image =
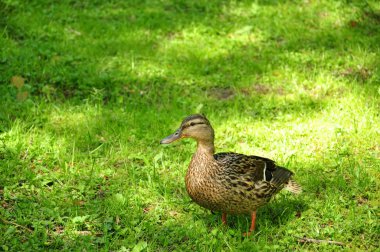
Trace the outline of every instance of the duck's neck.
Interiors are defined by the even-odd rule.
[[[214,162],[214,158],[213,156],[214,152],[214,148],[213,141],[209,142],[201,141],[197,141],[197,149],[195,153],[193,154],[192,159],[190,163],[186,178],[187,183],[191,180],[193,184],[194,183],[200,179],[203,180],[210,172],[210,168],[211,170],[213,166],[209,164]]]
[[[197,149],[195,155],[199,155],[204,156],[211,158],[213,158],[214,152],[215,151],[214,146],[213,140],[209,140],[211,141],[197,141]]]
[[[207,206],[207,200],[205,201],[202,199],[210,196],[204,196],[207,195],[208,191],[205,192],[205,187],[210,186],[209,182],[212,177],[215,177],[215,171],[216,171],[214,163],[215,160],[213,156],[214,152],[214,147],[213,142],[209,142],[197,141],[197,150],[193,155],[185,178],[186,188],[191,198],[200,205]]]

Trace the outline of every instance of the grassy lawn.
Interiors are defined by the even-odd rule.
[[[380,1],[226,1],[148,0],[112,1],[88,0],[36,1],[0,0],[0,251],[46,250],[105,251],[306,251],[374,251],[379,248],[380,232],[379,189],[380,169]],[[271,158],[295,172],[295,179],[303,186],[304,192],[297,197],[283,191],[267,205],[259,209],[255,233],[247,238],[241,236],[249,227],[249,216],[230,216],[228,228],[222,226],[219,213],[213,214],[192,202],[186,192],[183,178],[196,144],[189,139],[169,146],[160,146],[159,141],[176,129],[185,116],[198,112],[206,114],[215,128],[217,152],[232,151]],[[302,237],[343,242],[344,246],[299,242]]]

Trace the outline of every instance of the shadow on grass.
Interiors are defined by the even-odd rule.
[[[65,33],[53,33],[59,37],[54,41],[42,39],[40,35],[49,35],[49,29],[43,31],[33,27],[21,29],[17,19],[10,16],[3,18],[9,38],[19,43],[19,47],[28,50],[26,54],[19,54],[17,59],[4,53],[2,66],[19,71],[5,71],[1,81],[6,84],[14,74],[25,76],[31,88],[30,93],[46,97],[49,86],[53,87],[51,103],[64,101],[71,97],[86,99],[91,97],[92,88],[105,89],[104,102],[119,100],[137,100],[133,110],[149,108],[164,108],[170,111],[170,107],[183,107],[196,103],[210,103],[204,98],[205,89],[223,86],[249,87],[259,84],[265,86],[274,85],[261,80],[262,75],[268,72],[275,74],[275,69],[281,67],[302,65],[311,71],[318,68],[317,64],[323,64],[323,59],[318,56],[330,50],[346,55],[359,48],[365,47],[369,52],[378,52],[379,14],[368,5],[346,5],[360,9],[358,18],[339,25],[322,25],[320,18],[323,13],[306,12],[302,20],[297,20],[297,16],[285,16],[288,22],[284,31],[281,24],[271,21],[271,27],[256,25],[266,17],[252,15],[247,18],[236,16],[230,12],[242,8],[253,8],[251,2],[243,2],[237,6],[229,1],[220,1],[195,3],[166,1],[158,2],[129,3],[119,2],[110,3],[90,2],[79,3],[66,2],[47,9],[48,14],[58,17],[54,23],[57,30],[63,31],[79,20],[79,27],[85,30],[89,29],[87,38],[80,38],[72,43],[80,47],[92,40],[94,44],[94,52],[69,50],[58,52],[62,45],[55,41],[65,41]],[[234,35],[233,31],[247,25],[252,25],[253,33],[263,31],[267,32],[260,42],[230,43],[233,47],[222,53],[209,57],[203,57],[201,47],[189,48],[183,55],[179,52],[167,55],[156,49],[171,41],[170,35],[182,36],[181,32],[192,27],[202,26],[217,39],[222,36],[218,34],[221,29],[225,36]],[[126,70],[116,66],[105,71],[104,64],[112,64],[110,57],[124,54],[137,60],[141,59],[165,70],[167,74],[150,77],[142,76],[134,71]],[[379,78],[379,71],[375,61],[371,66],[351,67],[337,70],[337,74],[350,82],[374,85]],[[167,93],[152,100],[133,94],[135,92],[162,94],[161,90],[168,90]],[[24,10],[9,5],[4,11],[14,16],[21,15]],[[316,59],[303,59],[302,54],[294,58],[294,52],[313,51]],[[30,7],[38,12],[49,4],[46,2],[34,2]],[[5,108],[3,118],[14,118],[19,111]],[[121,31],[130,34],[126,37],[115,36],[112,26],[120,27]],[[192,81],[187,84],[170,76],[177,73]],[[42,23],[46,17],[39,12],[31,22]],[[271,1],[258,1],[257,8],[273,5]],[[287,5],[286,1],[274,4],[283,11]],[[31,42],[36,43],[40,49],[28,51]],[[300,22],[309,19],[312,27],[302,26]],[[110,39],[101,39],[101,35],[103,29]],[[193,94],[192,99],[183,99],[182,95]],[[135,30],[139,34],[148,33],[142,37],[133,36]],[[101,64],[93,63],[90,58],[95,57]],[[70,18],[68,10],[75,10]],[[195,84],[204,88],[189,87]],[[368,95],[376,95],[376,92],[368,92]],[[159,32],[153,36],[149,31]],[[212,46],[205,42],[204,47]],[[42,67],[42,72],[35,67]],[[166,103],[174,105],[162,106]],[[36,66],[33,61],[39,62]]]
[[[350,50],[364,47],[369,51],[378,52],[378,13],[365,5],[346,5],[360,9],[358,18],[336,26],[332,24],[322,25],[326,13],[300,12],[292,17],[286,10],[288,3],[280,2],[275,4],[285,15],[287,23],[285,31],[276,18],[267,20],[265,17],[251,13],[249,17],[240,17],[230,13],[241,8],[253,9],[251,1],[236,4],[229,1],[219,1],[195,3],[189,3],[185,1],[165,1],[158,3],[154,1],[137,3],[116,2],[112,3],[89,2],[79,3],[66,2],[47,9],[47,13],[56,17],[54,24],[56,30],[64,31],[75,25],[79,21],[79,28],[86,31],[88,37],[73,41],[74,45],[82,47],[92,40],[94,46],[77,50],[67,50],[59,53],[62,44],[42,39],[40,35],[49,36],[49,30],[40,30],[32,26],[30,30],[22,29],[16,19],[5,18],[8,36],[16,42],[20,42],[20,47],[28,50],[31,42],[36,43],[38,49],[18,56],[24,63],[4,55],[4,63],[16,69],[17,64],[23,66],[18,74],[25,76],[34,88],[34,94],[43,94],[42,88],[46,85],[51,85],[58,90],[62,89],[66,97],[78,96],[82,99],[87,97],[93,88],[103,88],[113,96],[121,96],[116,90],[122,90],[125,83],[136,81],[144,85],[153,85],[152,80],[139,77],[138,73],[122,70],[118,67],[104,71],[104,65],[112,64],[112,57],[125,55],[129,58],[142,59],[166,69],[172,61],[171,67],[195,80],[196,84],[204,85],[206,81],[216,86],[230,85],[234,86],[243,81],[246,85],[257,77],[268,71],[273,72],[276,68],[291,65],[303,65],[312,69],[317,64],[323,64],[323,58],[316,61],[299,58],[294,63],[289,53],[293,52],[310,51],[318,55],[329,50],[337,51],[344,55],[350,54]],[[186,49],[196,53],[186,52],[182,56],[180,51],[168,56],[156,49],[171,41],[172,34],[181,36],[182,31],[196,27],[205,27],[204,37],[209,31],[215,39],[224,38],[219,33],[230,36],[235,30],[248,25],[253,27],[253,36],[256,31],[266,33],[260,43],[245,41],[241,47],[238,42],[223,55],[209,58],[201,56],[203,48],[194,44],[195,48]],[[353,69],[349,67],[341,70],[341,75],[351,80],[367,81],[377,71],[374,66]],[[35,2],[30,6],[37,11],[45,10],[49,4],[44,2]],[[266,8],[274,3],[269,1],[258,1],[257,8]],[[46,17],[42,13],[38,13],[32,22],[43,23]],[[65,41],[66,32],[54,33],[57,41]],[[6,71],[2,81],[7,82],[14,72]],[[36,68],[37,66],[27,61],[39,61],[38,66],[44,68],[44,74]],[[12,8],[12,15],[22,14],[23,9]],[[268,25],[261,26],[256,23],[262,21],[269,21]],[[102,63],[98,64],[91,61],[92,56]],[[311,25],[307,26],[301,22],[309,20]],[[103,32],[110,39],[102,39]],[[55,67],[49,67],[53,58]],[[300,14],[305,14],[301,20],[297,19]],[[173,86],[183,84],[172,81]],[[114,27],[121,28],[117,34]],[[120,36],[124,31],[128,36]],[[205,42],[204,47],[212,46]],[[168,63],[162,61],[166,56]],[[60,7],[65,11],[59,12]]]
[[[133,113],[150,109],[160,112],[174,113],[178,108],[187,114],[192,113],[199,104],[205,104],[210,111],[220,111],[232,115],[224,109],[231,105],[238,106],[240,111],[246,111],[247,105],[258,104],[265,107],[266,97],[273,94],[264,90],[271,90],[272,83],[261,80],[264,74],[276,74],[276,69],[280,67],[293,66],[294,70],[299,71],[295,66],[304,65],[306,72],[318,69],[318,64],[324,64],[324,59],[319,57],[330,50],[345,55],[364,47],[370,52],[378,53],[379,14],[366,5],[353,6],[360,9],[358,17],[336,27],[332,25],[322,26],[317,14],[307,12],[303,20],[310,18],[312,27],[301,26],[296,17],[287,17],[288,21],[285,32],[280,24],[273,22],[268,24],[274,27],[260,26],[255,23],[266,19],[260,16],[239,17],[227,12],[240,8],[229,1],[218,1],[211,3],[193,3],[166,1],[158,3],[149,1],[144,3],[127,3],[117,2],[110,4],[85,2],[80,4],[70,2],[47,9],[47,13],[57,17],[55,24],[58,30],[63,31],[75,23],[75,17],[79,18],[80,23],[79,28],[90,29],[88,37],[73,41],[74,45],[81,47],[93,39],[93,52],[69,50],[59,52],[61,45],[57,41],[65,40],[65,33],[53,33],[58,38],[54,41],[46,40],[38,35],[49,36],[49,29],[41,31],[32,26],[30,30],[22,28],[15,17],[23,12],[22,8],[10,7],[4,8],[5,13],[2,22],[10,39],[21,49],[26,49],[27,53],[23,54],[18,52],[18,58],[3,53],[0,68],[7,67],[0,81],[6,85],[12,76],[18,74],[26,77],[29,87],[28,92],[49,99],[49,103],[64,103],[67,98],[91,99],[93,95],[93,88],[102,89],[104,93],[102,98],[105,104],[116,107],[126,106]],[[215,39],[226,36],[234,35],[234,30],[250,24],[254,33],[269,30],[260,42],[242,41],[243,45],[229,41],[233,47],[205,58],[201,46],[187,48],[185,52],[175,51],[168,55],[156,48],[163,47],[177,36],[182,37],[181,32],[198,26],[207,27],[204,33],[211,32]],[[349,67],[335,71],[337,75],[351,82],[360,84],[364,87],[371,86],[368,96],[377,96],[376,84],[379,77],[378,61],[369,66]],[[1,93],[6,99],[0,118],[5,126],[16,118],[24,119],[33,112],[33,104],[26,105],[15,100],[16,92],[9,92],[4,85]],[[153,76],[143,76],[138,72],[114,66],[104,71],[104,64],[112,64],[112,56],[120,57],[123,53],[137,60],[142,60],[164,70],[164,74],[153,74]],[[301,98],[279,105],[274,102],[267,111],[259,109],[262,119],[278,112],[299,113],[298,108],[320,111],[324,106],[323,101],[315,100],[311,97]],[[217,93],[220,87],[234,87],[233,92],[244,94],[234,99],[219,99],[218,94],[212,99],[213,93]],[[113,25],[130,35],[113,37]],[[47,2],[34,2],[30,8],[46,9]],[[65,13],[73,8],[86,11],[85,15],[89,20],[81,20],[81,12]],[[315,59],[303,59],[303,51],[314,52]],[[43,22],[46,17],[40,13],[33,19],[37,23]],[[274,3],[269,1],[258,1],[258,9]],[[290,80],[285,79],[274,94],[280,95],[282,86],[286,86]],[[105,30],[110,39],[101,39],[98,29]],[[243,2],[240,7],[248,8],[252,7],[250,2]],[[278,2],[276,6],[286,9],[286,3]],[[100,63],[94,63],[90,58],[94,56]],[[132,36],[135,31],[145,36]],[[292,53],[302,52],[296,58]],[[257,91],[246,93],[251,88]],[[58,12],[60,8],[65,9],[63,13]],[[203,47],[212,46],[204,42]],[[220,30],[226,35],[219,35]],[[159,33],[152,35],[149,31]],[[297,84],[289,88],[297,88]],[[186,42],[185,38],[178,41]],[[177,73],[180,77],[173,78]]]
[[[186,1],[105,2],[97,1],[68,2],[33,1],[26,4],[14,2],[17,6],[11,10],[1,9],[5,1],[0,1],[0,10],[7,10],[0,20],[0,25],[6,28],[6,48],[0,57],[0,90],[3,97],[0,107],[0,133],[11,131],[15,119],[25,123],[25,130],[41,128],[63,140],[62,150],[74,149],[83,158],[102,145],[100,156],[116,150],[119,143],[135,147],[131,152],[141,152],[143,157],[150,160],[155,154],[164,129],[172,132],[183,115],[193,113],[201,103],[222,122],[244,116],[262,120],[275,120],[279,114],[303,115],[317,114],[327,107],[329,102],[309,94],[284,101],[281,96],[299,87],[299,83],[292,84],[291,72],[297,72],[304,76],[323,70],[358,85],[371,90],[365,96],[377,98],[375,90],[380,76],[378,59],[359,67],[346,64],[346,58],[362,51],[379,54],[379,14],[366,5],[341,4],[359,9],[358,15],[337,25],[331,24],[323,25],[323,19],[329,12],[299,12],[293,16],[287,10],[288,1],[258,1],[258,6],[253,6],[250,0],[237,6],[235,1],[192,2]],[[124,213],[133,242],[140,238],[165,243],[165,235],[177,242],[199,238],[194,232],[194,227],[180,227],[178,221],[163,225],[151,221],[149,230],[139,230],[139,223],[146,220],[139,207],[130,214]],[[302,199],[291,200],[281,197],[258,211],[258,227],[285,225],[296,217],[295,213],[309,209]],[[325,175],[317,174],[306,182],[312,189],[312,198],[318,198],[318,188],[343,191],[352,175],[331,172],[325,181]],[[16,90],[10,91],[9,81],[15,74],[26,78],[30,94],[35,95],[26,101],[16,101]],[[33,180],[39,171],[27,171],[32,164],[17,163],[22,169],[8,169],[2,183],[16,183],[10,176],[23,172]],[[143,158],[126,158],[129,166],[143,166],[136,172],[142,185],[151,179],[145,168]],[[0,161],[10,158],[21,159],[20,154],[29,147],[28,141],[21,140],[23,146],[18,149],[5,148],[3,157],[0,149]],[[194,219],[206,222],[208,227],[214,227],[219,218],[198,211],[188,213]],[[99,206],[106,210],[113,197],[107,197],[78,212],[82,214],[97,214],[95,209]],[[262,14],[253,12],[247,17],[242,15],[242,9],[269,8],[273,5],[275,9]],[[264,75],[277,75],[278,70],[288,68],[289,72],[278,78],[282,83],[263,79]],[[244,217],[233,217],[231,227],[237,225],[245,232],[246,222]],[[73,187],[80,183],[82,176],[90,170],[74,175]],[[55,104],[59,110],[46,112],[45,104]],[[113,160],[105,160],[102,166],[111,169]],[[333,62],[336,56],[340,63],[329,67],[325,61]],[[66,154],[60,162],[70,162],[71,154]],[[23,20],[24,13],[32,13],[30,21]],[[172,188],[183,188],[183,183],[171,184]],[[95,194],[97,190],[95,182],[90,189]],[[200,41],[190,39],[199,34]],[[88,102],[88,112],[83,101]],[[61,216],[71,215],[64,211]],[[64,105],[74,109],[65,110]]]
[[[277,196],[264,206],[259,208],[257,211],[256,224],[256,228],[255,232],[258,232],[264,230],[268,227],[273,228],[281,226],[286,226],[286,223],[300,217],[304,211],[308,210],[308,206],[306,202],[302,199],[302,194],[298,197],[284,197],[283,193],[279,193],[281,194]],[[238,227],[242,233],[245,232],[249,229],[251,220],[249,215],[228,215],[228,228],[235,229]],[[221,213],[217,212],[212,212],[205,210],[204,214],[192,213],[194,221],[200,219],[206,222],[208,226],[213,227],[220,225],[222,226],[221,219]],[[208,215],[212,214],[215,216],[212,218]]]

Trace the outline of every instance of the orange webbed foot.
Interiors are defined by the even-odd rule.
[[[244,238],[245,237],[249,237],[251,234],[255,229],[256,212],[256,211],[255,211],[251,213],[251,225],[249,231],[250,232],[247,232],[243,233]]]

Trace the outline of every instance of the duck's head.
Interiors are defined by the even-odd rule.
[[[179,128],[172,134],[168,136],[160,141],[161,144],[168,144],[173,142],[182,138],[194,138],[197,142],[208,143],[213,143],[214,137],[214,131],[210,123],[207,118],[203,115],[199,114],[195,114],[187,117],[183,120]]]

